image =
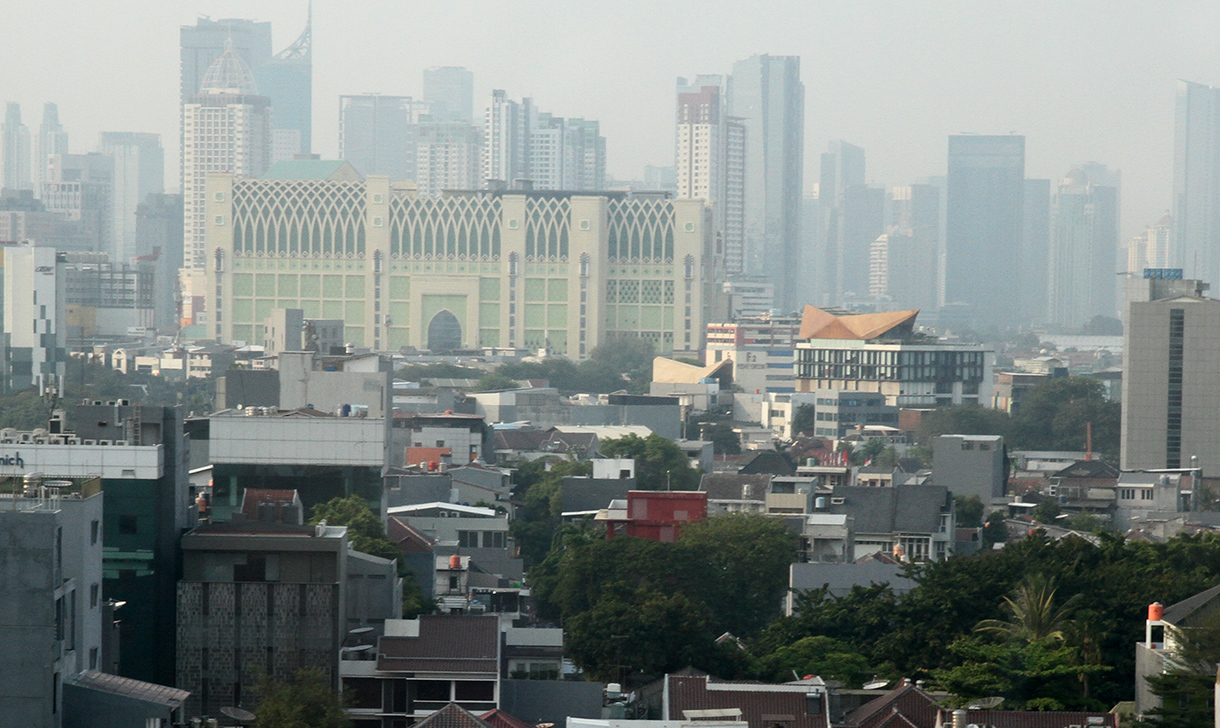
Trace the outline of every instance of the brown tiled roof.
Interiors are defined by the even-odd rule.
[[[889,720],[893,715],[901,713],[909,722],[918,728],[934,728],[939,709],[933,698],[920,688],[909,684],[902,684],[889,692],[862,705],[849,713],[844,722],[854,728],[880,728],[888,724],[889,728],[899,728],[899,724],[894,724]]]
[[[930,695],[916,686],[903,684],[888,693],[860,706],[846,716],[844,726],[852,728],[936,728],[938,724],[949,727],[952,723],[952,710],[941,709]],[[1099,728],[1117,728],[1116,714],[1054,711],[967,710],[966,723],[983,728],[1067,728],[1071,726],[1095,726]]]
[[[706,676],[683,676],[671,674],[667,678],[669,682],[669,715],[663,717],[669,720],[684,720],[683,710],[739,709],[749,728],[771,728],[778,725],[782,728],[827,728],[824,694],[819,715],[809,715],[805,689],[796,686],[718,681]]]
[[[499,622],[496,616],[468,616],[430,615],[420,617],[419,637],[381,636],[378,645],[378,670],[396,672],[452,672],[497,673],[499,669]]]
[[[405,553],[431,553],[436,543],[435,539],[407,524],[395,516],[390,516],[387,521],[387,536],[389,540],[398,546],[399,550]]]
[[[534,724],[528,723],[515,717],[510,714],[499,709],[493,709],[479,716],[482,721],[493,728],[535,728]]]
[[[441,709],[423,719],[415,724],[414,728],[489,728],[489,724],[485,722],[457,704],[451,702]]]
[[[1014,711],[992,710],[967,710],[967,723],[976,725],[982,728],[1067,728],[1071,726],[1095,726],[1099,728],[1117,728],[1117,714],[1101,712],[1096,713],[1061,711]],[[945,724],[951,723],[951,713],[946,710]]]

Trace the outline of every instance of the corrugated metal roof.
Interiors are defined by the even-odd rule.
[[[163,706],[172,709],[177,709],[191,695],[188,691],[90,670],[69,677],[63,681],[67,684],[101,691]]]
[[[809,704],[806,697],[811,688],[805,686],[775,685],[756,683],[734,683],[718,681],[712,682],[708,676],[681,676],[672,674],[668,676],[669,711],[668,720],[684,720],[683,711],[734,708],[741,710],[743,720],[752,728],[771,728],[777,724],[785,728],[827,728],[825,713],[825,693],[818,703],[819,715],[808,715]]]
[[[468,616],[430,615],[420,617],[419,637],[381,636],[378,645],[378,670],[397,672],[464,672],[497,673],[499,668],[499,622],[496,616]]]

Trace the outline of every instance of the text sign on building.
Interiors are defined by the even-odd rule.
[[[0,455],[0,467],[8,466],[20,469],[24,469],[24,461],[19,452],[8,455]]]

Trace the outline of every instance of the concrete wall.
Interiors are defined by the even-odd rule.
[[[978,495],[985,505],[995,498],[1002,498],[1004,494],[1004,444],[1001,438],[982,438],[958,435],[942,435],[935,439],[933,447],[933,482],[948,489],[955,496]]]
[[[50,511],[35,512],[0,512],[0,540],[5,546],[0,552],[0,664],[0,712],[5,724],[33,728],[56,728],[61,710],[52,700],[63,656],[63,643],[56,638],[56,591],[62,581],[61,572],[56,563],[56,532],[61,526],[59,513]]]
[[[369,626],[374,627],[374,635],[384,634],[384,623],[386,619],[400,619],[402,615],[402,582],[397,573],[397,562],[350,550],[347,555],[347,580],[345,586],[345,630]]]

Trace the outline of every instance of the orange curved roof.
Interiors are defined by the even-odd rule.
[[[913,328],[918,309],[891,312],[837,316],[816,307],[807,305],[804,310],[798,339],[838,339],[861,340],[875,339],[900,327],[905,327],[908,334]]]

